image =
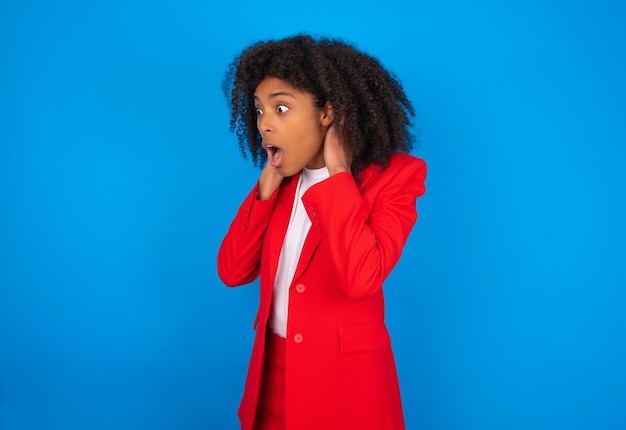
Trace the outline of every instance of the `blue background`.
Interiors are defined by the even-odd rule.
[[[228,132],[228,110],[219,85],[228,64],[242,48],[260,39],[283,37],[303,31],[347,39],[377,58],[401,79],[417,110],[421,147],[413,152],[429,163],[427,193],[418,203],[420,216],[399,263],[386,284],[388,322],[394,345],[409,430],[626,429],[626,234],[624,223],[626,140],[626,3],[619,1],[478,1],[444,0],[436,2],[283,2],[126,1],[88,2],[23,0],[0,5],[0,427],[4,430],[85,429],[234,429],[253,335],[252,325],[258,300],[256,285],[231,290],[222,285],[216,274],[216,251],[239,204],[255,182],[259,171],[240,156],[235,137]]]

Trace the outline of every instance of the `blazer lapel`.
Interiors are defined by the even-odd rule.
[[[307,267],[308,267],[309,263],[321,241],[321,234],[317,227],[313,224],[312,224],[305,240],[299,261],[294,274],[293,280],[298,279]],[[366,187],[368,183],[380,169],[377,165],[373,165],[367,167],[361,174],[359,177],[358,186],[361,191]]]
[[[299,278],[308,266],[321,241],[321,234],[317,227],[313,224],[312,224],[305,240],[299,261],[294,274],[293,281]],[[357,185],[362,192],[369,182],[381,168],[375,165],[367,167],[360,175]],[[292,192],[292,202],[294,197]],[[278,251],[280,254],[280,249]]]
[[[295,195],[300,174],[298,173],[287,180],[289,182],[283,184],[274,210],[273,221],[270,225],[266,234],[270,235],[269,239],[270,285],[274,285],[279,260],[283,242],[285,238],[294,203]],[[321,240],[321,234],[313,223],[310,228],[304,243],[303,248],[294,274],[293,281],[301,276],[304,271],[308,266]],[[370,166],[362,172],[358,182],[359,189],[363,190],[371,178],[375,175],[377,166]]]
[[[294,274],[293,281],[299,278],[308,265],[311,259],[321,240],[321,235],[315,225],[312,225],[310,228],[304,243],[303,248]]]
[[[269,247],[270,281],[269,285],[273,286],[274,284],[283,242],[285,238],[291,215],[297,186],[299,178],[299,173],[284,180],[278,195],[271,221],[266,232]]]

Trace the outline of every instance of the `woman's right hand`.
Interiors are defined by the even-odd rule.
[[[269,199],[280,185],[284,177],[277,171],[277,169],[268,164],[263,168],[259,180],[258,194],[257,197],[258,200],[265,200]]]

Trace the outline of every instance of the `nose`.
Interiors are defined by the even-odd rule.
[[[269,119],[267,115],[262,114],[257,117],[257,127],[261,135],[272,131],[272,128]]]

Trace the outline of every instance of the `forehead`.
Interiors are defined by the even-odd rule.
[[[259,100],[268,99],[281,95],[298,99],[299,98],[311,98],[312,96],[307,92],[301,91],[286,81],[275,77],[265,77],[256,88],[254,94],[254,98]]]

